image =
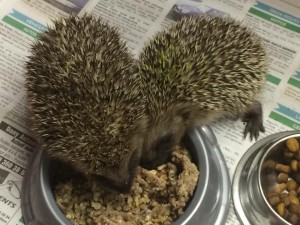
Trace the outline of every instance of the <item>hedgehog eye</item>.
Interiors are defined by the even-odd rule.
[[[156,144],[156,146],[155,150],[159,152],[166,151],[167,149],[167,151],[174,146],[172,146],[172,136],[173,135],[169,134],[167,135],[166,135],[160,138]]]
[[[179,111],[178,115],[184,120],[187,120],[189,118],[191,110],[187,108],[184,108],[180,110]]]

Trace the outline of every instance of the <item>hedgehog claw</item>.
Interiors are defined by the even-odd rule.
[[[250,141],[254,140],[253,139],[257,140],[259,136],[259,132],[265,132],[265,129],[263,125],[262,116],[262,108],[260,103],[256,101],[242,117],[242,121],[246,123],[246,125],[244,131],[244,137],[245,139],[248,133],[250,134]]]
[[[265,130],[262,124],[262,122],[259,118],[257,119],[253,118],[248,121],[243,121],[247,123],[244,130],[244,137],[245,139],[247,135],[249,132],[250,137],[250,141],[254,140],[253,139],[257,140],[259,136],[259,132],[265,132]]]
[[[250,120],[252,121],[247,122],[244,132],[244,139],[245,137],[246,139],[248,132],[250,136],[250,140],[251,142],[254,138],[257,142],[257,140],[259,136],[259,132],[265,132],[265,129],[262,124],[259,123],[261,122]]]

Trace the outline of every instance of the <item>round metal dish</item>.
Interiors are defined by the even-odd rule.
[[[278,216],[274,210],[272,210],[267,202],[263,192],[262,184],[265,185],[264,177],[261,173],[261,165],[275,145],[279,143],[286,138],[300,135],[300,131],[287,131],[274,134],[266,137],[257,142],[249,148],[239,162],[234,175],[232,189],[234,206],[238,218],[242,224],[247,225],[286,225],[290,225],[290,224]]]
[[[219,148],[212,130],[208,126],[204,126],[198,129],[194,129],[189,131],[184,140],[193,158],[201,173],[193,198],[183,215],[174,222],[174,225],[208,225],[220,225],[225,224],[228,214],[230,199],[230,181],[228,172],[224,158]],[[30,164],[25,175],[22,187],[22,212],[26,224],[33,225],[71,225],[72,223],[67,220],[56,204],[55,200],[52,193],[51,182],[51,162],[47,156],[41,151],[37,151]]]

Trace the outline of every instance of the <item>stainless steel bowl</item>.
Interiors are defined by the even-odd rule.
[[[230,199],[230,181],[228,172],[224,158],[219,148],[215,137],[212,131],[209,127],[203,126],[202,128],[190,130],[187,134],[184,140],[192,156],[194,162],[198,167],[200,171],[200,177],[193,197],[185,212],[174,223],[174,225],[215,225],[220,225],[225,224],[228,214]],[[49,159],[42,151],[37,151],[26,172],[22,187],[22,212],[26,224],[33,225],[71,225],[71,224],[57,206],[52,192],[51,181],[51,172],[53,163]]]
[[[267,160],[272,159],[280,163],[282,159],[282,152],[284,148],[284,143],[288,138],[295,137],[300,138],[300,131],[287,131],[271,135],[264,138],[257,142],[252,146],[247,151],[239,162],[235,172],[232,186],[233,200],[234,205],[237,216],[242,224],[247,225],[291,225],[291,224],[278,215],[269,204],[266,197],[266,193],[276,185],[277,181],[277,177],[276,172],[265,168],[264,164]]]

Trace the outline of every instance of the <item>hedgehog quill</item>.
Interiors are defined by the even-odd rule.
[[[246,123],[244,135],[250,134],[250,139],[257,138],[260,132],[264,132],[262,117],[262,107],[257,98],[265,81],[265,77],[267,73],[267,57],[261,39],[252,31],[233,19],[203,16],[191,16],[183,19],[176,24],[156,34],[143,49],[139,57],[139,72],[142,78],[142,85],[143,94],[146,98],[146,113],[149,119],[147,124],[147,131],[144,141],[142,159],[142,165],[150,169],[169,160],[170,151],[181,139],[183,135],[188,129],[210,123],[221,118],[240,118]]]
[[[144,114],[144,99],[141,94],[140,87],[140,80],[138,74],[132,72],[133,59],[116,29],[108,25],[106,21],[87,15],[80,17],[72,15],[53,22],[54,26],[41,34],[40,40],[33,44],[32,53],[27,63],[26,85],[29,105],[33,113],[34,129],[42,144],[44,149],[52,156],[69,163],[84,173],[97,176],[107,188],[121,192],[129,192],[139,162],[142,145],[142,118]]]
[[[40,40],[33,44],[32,51],[27,63],[26,86],[29,105],[33,113],[34,129],[44,148],[51,156],[67,162],[86,174],[97,177],[106,188],[127,193],[131,187],[138,165],[151,169],[168,161],[173,148],[177,145],[186,131],[191,128],[209,123],[223,117],[232,118],[240,117],[247,123],[244,134],[250,133],[250,138],[257,138],[259,133],[264,131],[262,120],[262,108],[257,97],[264,83],[267,69],[266,54],[259,37],[239,23],[229,19],[194,16],[186,18],[168,29],[158,33],[144,48],[140,55],[137,67],[124,41],[122,41],[116,28],[109,26],[106,21],[87,15],[80,17],[72,15],[53,22],[54,26],[41,34]]]

